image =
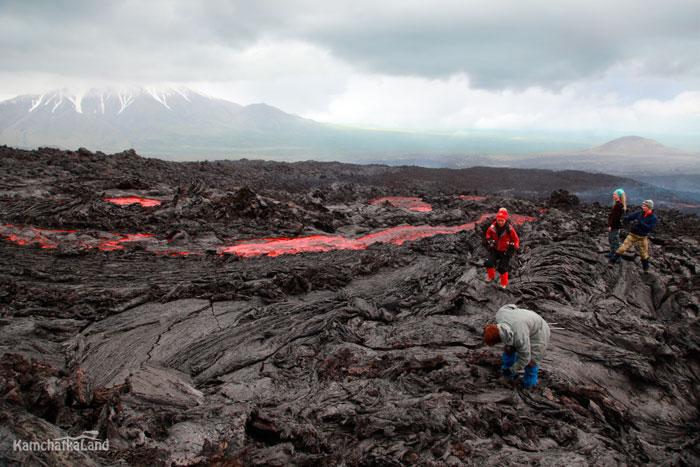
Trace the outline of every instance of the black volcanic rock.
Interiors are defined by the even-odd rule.
[[[417,169],[323,163],[282,164],[257,161],[174,163],[142,158],[131,151],[112,155],[45,149],[25,152],[0,146],[0,453],[15,463],[169,465],[555,465],[698,465],[700,312],[700,219],[676,211],[656,209],[660,222],[650,237],[652,273],[644,275],[634,249],[612,271],[606,266],[608,206],[580,203],[567,186],[556,186],[523,198],[493,193],[460,197],[477,185],[446,172],[432,173]],[[500,349],[482,347],[482,332],[499,307],[511,302],[536,311],[552,324],[552,340],[533,390],[499,378]],[[320,237],[331,245],[408,228],[452,227],[474,222],[473,228],[395,243],[377,242],[361,248],[245,257],[219,248],[231,244],[269,243],[278,238]],[[504,205],[511,214],[533,217],[515,225],[522,245],[505,292],[485,282],[479,219],[490,219]],[[12,441],[78,436],[93,429],[111,450],[66,453],[13,451]],[[418,213],[378,199],[392,197],[421,197],[433,210]],[[542,170],[530,181],[525,172],[499,174],[528,188],[544,182]],[[104,199],[129,196],[156,199],[158,206],[119,205]]]
[[[560,189],[555,191],[551,193],[549,200],[549,205],[556,207],[567,207],[572,208],[577,207],[580,203],[579,198],[574,195],[571,195],[568,191]]]

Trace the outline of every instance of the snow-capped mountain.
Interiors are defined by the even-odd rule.
[[[20,147],[55,146],[70,149],[84,147],[109,153],[134,148],[142,154],[166,155],[208,153],[210,149],[219,149],[223,154],[228,146],[240,150],[249,147],[290,145],[289,138],[297,134],[324,128],[325,125],[290,114],[265,104],[241,105],[221,99],[209,97],[187,89],[134,88],[126,91],[92,89],[82,95],[59,90],[40,95],[25,95],[0,103],[0,143]]]
[[[244,157],[283,160],[333,160],[367,164],[416,165],[427,167],[455,167],[490,166],[518,168],[573,169],[624,175],[700,174],[700,154],[667,147],[653,140],[636,136],[625,136],[596,147],[582,148],[579,142],[564,143],[559,139],[547,140],[511,138],[498,134],[471,135],[372,130],[336,126],[317,122],[287,113],[265,104],[241,105],[181,88],[133,88],[118,90],[92,90],[79,94],[59,90],[39,95],[27,95],[0,102],[0,144],[29,149],[45,146],[74,150],[81,147],[110,154],[133,148],[140,155],[182,160],[238,158]],[[497,154],[518,154],[505,160]]]

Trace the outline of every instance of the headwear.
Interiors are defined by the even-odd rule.
[[[616,195],[621,196],[624,194],[624,190],[621,188],[620,188],[616,190],[615,189],[614,194],[618,194]]]
[[[503,210],[499,210],[496,216],[497,219],[502,219],[507,220],[508,216],[508,214],[506,210],[504,208]]]
[[[487,345],[492,346],[496,344],[501,341],[500,338],[500,333],[499,329],[497,325],[493,324],[494,325],[488,325],[484,330],[484,341]]]
[[[653,209],[654,205],[654,202],[651,200],[645,200],[643,203],[643,205],[645,205],[649,207],[651,209]]]

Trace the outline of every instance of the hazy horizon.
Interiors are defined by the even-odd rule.
[[[454,141],[463,141],[459,150],[432,149],[419,146],[413,149],[406,147],[402,157],[412,152],[418,157],[436,154],[446,157],[461,155],[519,155],[591,148],[622,137],[635,136],[651,139],[671,148],[700,153],[700,140],[693,135],[674,135],[653,133],[633,135],[611,130],[585,130],[581,131],[540,129],[524,131],[509,129],[459,129],[455,130],[434,128],[414,129],[384,128],[328,122],[319,122],[339,128],[367,130],[376,134],[411,135],[448,138]],[[120,89],[91,87],[82,90],[56,89],[37,94],[30,94],[29,97],[44,96],[44,101],[55,92],[65,93],[62,99],[70,108],[81,109],[80,100],[94,93],[117,92],[129,94],[140,90],[154,95],[156,100],[165,102],[165,95],[184,94],[192,90],[182,88],[176,89],[164,87],[147,89],[142,87],[124,87]],[[464,149],[469,141],[475,144],[473,150]],[[0,103],[13,101],[25,95],[1,101]],[[236,148],[231,148],[232,155],[236,155]],[[298,157],[290,156],[290,160],[298,160]],[[33,149],[30,145],[21,148]],[[208,96],[232,102],[227,99]],[[480,144],[489,141],[487,146]],[[390,158],[391,154],[387,153],[385,157]],[[176,156],[180,159],[187,156]],[[66,147],[62,149],[75,149]],[[391,163],[388,158],[386,162]]]

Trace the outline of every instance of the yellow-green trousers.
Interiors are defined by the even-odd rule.
[[[645,260],[649,258],[648,249],[648,239],[646,236],[642,236],[631,233],[629,233],[625,239],[621,247],[617,249],[616,254],[621,255],[624,253],[634,245],[636,244],[639,253],[642,260]]]

